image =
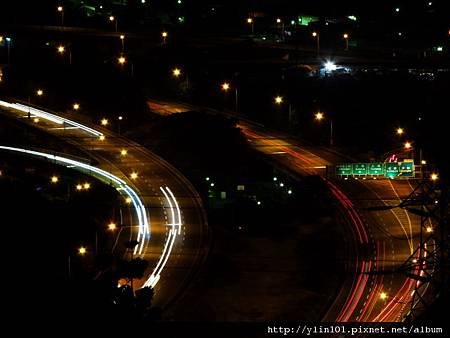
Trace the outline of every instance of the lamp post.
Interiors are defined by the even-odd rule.
[[[247,22],[251,27],[251,32],[253,36],[254,33],[254,19],[252,17],[248,17],[250,18],[247,18]]]
[[[124,43],[125,35],[120,35],[119,38],[120,36],[121,44],[121,50],[123,54],[124,52]]]
[[[237,86],[234,86],[235,100],[235,111],[237,114],[238,110],[238,90]],[[227,82],[223,82],[221,86],[221,90],[225,92],[228,92],[231,88],[230,84]]]
[[[57,48],[57,52],[61,55],[65,55],[63,54],[67,51],[66,50],[65,46],[61,45],[60,44]],[[68,49],[69,63],[70,66],[72,63],[72,54],[70,49]]]
[[[117,33],[118,29],[118,18],[112,15],[110,16],[109,17],[109,21],[113,23],[114,23],[115,27],[115,30]]]
[[[61,27],[63,30],[64,26],[64,10],[63,6],[59,6],[58,5],[57,10],[60,13],[61,17]]]
[[[348,33],[344,33],[343,36],[344,39],[346,44],[345,50],[348,51],[349,47],[349,41],[348,43],[349,38],[349,34]]]
[[[166,40],[168,36],[168,32],[164,31],[161,33],[161,35],[163,39],[163,44],[166,44]]]
[[[276,21],[277,24],[280,25],[281,32],[280,35],[281,40],[284,41],[284,22],[281,18],[277,18]]]
[[[330,146],[332,146],[334,145],[333,134],[333,121],[334,120],[330,119],[330,138],[329,142]],[[325,118],[324,114],[321,112],[317,112],[315,115],[315,119],[320,122],[321,121]]]
[[[317,55],[321,54],[320,53],[320,36],[319,32],[314,31],[312,34],[313,37],[316,38],[316,43]]]

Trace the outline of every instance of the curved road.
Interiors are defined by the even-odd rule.
[[[327,148],[309,146],[302,144],[287,134],[268,130],[254,122],[240,120],[238,126],[254,149],[260,151],[273,162],[295,174],[302,175],[318,175],[322,177],[333,195],[340,204],[340,209],[347,221],[354,245],[352,252],[354,256],[348,267],[350,275],[344,283],[335,301],[323,319],[324,321],[337,322],[359,321],[364,322],[387,322],[404,321],[409,312],[416,281],[403,274],[393,271],[404,263],[417,247],[420,230],[420,217],[399,208],[381,211],[367,211],[368,207],[384,205],[389,206],[397,206],[413,189],[414,181],[402,180],[352,180],[331,179],[327,177],[327,166],[353,161]],[[199,109],[190,105],[156,100],[152,100],[147,103],[153,111],[164,115]],[[203,108],[200,110],[215,114],[223,114],[235,117],[231,114]],[[416,275],[421,273],[417,268],[410,272]],[[386,299],[381,298],[382,293],[386,294]]]
[[[131,233],[139,242],[134,251],[134,257],[140,257],[149,261],[149,269],[142,280],[135,281],[135,287],[153,286],[155,290],[154,304],[163,307],[168,306],[176,297],[180,296],[206,256],[209,246],[209,231],[204,210],[199,196],[193,187],[178,171],[163,160],[144,148],[133,142],[83,120],[80,116],[66,116],[45,111],[17,103],[0,101],[0,112],[6,116],[22,121],[57,137],[83,151],[96,162],[95,168],[82,161],[69,163],[65,158],[74,161],[70,154],[58,157],[60,163],[81,169],[102,180],[112,184],[124,197],[124,208],[134,207],[129,217],[123,217],[124,231],[120,231],[121,241],[126,241]],[[53,151],[49,149],[50,157],[54,160]],[[45,157],[42,153],[29,155]],[[133,179],[131,173],[137,173],[138,177]],[[121,154],[122,148],[127,151],[126,155]]]

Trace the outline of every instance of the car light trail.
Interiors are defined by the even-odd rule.
[[[145,241],[150,239],[150,224],[147,218],[144,206],[135,191],[128,186],[126,182],[104,170],[98,168],[85,163],[64,157],[47,153],[6,146],[0,146],[0,150],[12,151],[48,159],[57,163],[66,165],[67,166],[81,171],[85,171],[89,174],[95,173],[98,178],[108,183],[112,183],[116,190],[130,198],[133,204],[134,208],[139,220],[139,225],[138,242],[140,238],[140,247],[139,254],[142,254],[142,249]]]
[[[18,103],[11,103],[1,100],[0,101],[0,106],[21,111],[28,114],[29,113],[35,116],[55,123],[61,125],[69,125],[76,128],[80,129],[94,136],[99,137],[103,135],[103,133],[79,123],[72,120],[61,117],[57,115],[46,112],[42,110]]]
[[[178,203],[174,195],[171,190],[167,187],[160,187],[161,192],[163,193],[171,210],[171,221],[168,225],[172,226],[170,230],[164,247],[163,252],[153,272],[144,284],[143,287],[154,287],[159,280],[161,272],[164,268],[171,253],[177,236],[177,234],[181,234],[181,213],[179,208]]]

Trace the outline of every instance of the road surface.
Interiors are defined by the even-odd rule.
[[[334,303],[324,317],[324,321],[346,322],[351,321],[374,322],[387,322],[404,321],[409,312],[416,281],[401,273],[392,271],[404,263],[417,247],[420,230],[420,217],[410,213],[403,209],[397,208],[381,211],[367,211],[368,207],[384,205],[389,206],[397,206],[413,189],[414,182],[406,180],[371,179],[365,180],[343,180],[330,178],[327,172],[327,166],[349,162],[349,158],[326,148],[302,144],[290,136],[282,133],[268,130],[261,126],[250,121],[240,120],[238,126],[246,137],[253,148],[265,154],[271,161],[297,175],[317,175],[322,177],[333,195],[340,204],[340,210],[344,215],[349,227],[350,239],[354,244],[348,266],[349,276],[343,285]],[[151,100],[148,106],[157,113],[164,115],[199,109],[192,105]],[[419,274],[417,269],[412,273]],[[210,113],[218,113],[214,109]],[[386,298],[381,297],[385,294]]]
[[[71,154],[60,154],[56,159],[50,145],[43,144],[35,145],[49,150],[37,154],[28,152],[31,156],[49,157],[57,163],[69,166],[82,171],[113,185],[124,198],[122,208],[125,215],[121,221],[124,226],[120,232],[118,242],[124,242],[131,238],[140,241],[133,251],[133,257],[140,257],[149,261],[149,269],[142,280],[134,280],[134,287],[153,286],[155,290],[154,305],[164,307],[172,303],[176,297],[181,295],[205,258],[209,247],[209,232],[205,213],[199,196],[193,187],[178,171],[163,160],[137,144],[84,120],[79,116],[65,116],[33,108],[17,103],[0,101],[0,113],[51,134],[85,152],[87,157],[95,161],[95,166],[90,167],[86,161],[75,161]],[[132,179],[132,173],[137,173],[137,179]],[[126,154],[122,154],[121,150],[126,150]]]

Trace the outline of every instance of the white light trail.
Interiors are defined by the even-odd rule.
[[[140,244],[139,254],[142,254],[142,250],[145,241],[150,239],[150,224],[147,217],[144,205],[134,190],[128,186],[126,182],[114,175],[106,171],[82,162],[52,154],[7,146],[0,146],[0,150],[4,150],[22,153],[48,159],[57,163],[72,167],[81,171],[83,170],[90,174],[95,173],[101,179],[113,184],[117,191],[122,194],[128,196],[131,200],[139,221],[139,229],[138,240]]]
[[[166,264],[171,254],[177,235],[177,233],[181,235],[181,213],[179,208],[178,203],[174,195],[171,190],[167,187],[160,187],[161,191],[165,197],[170,208],[172,217],[171,222],[167,225],[171,225],[172,227],[169,232],[162,254],[158,262],[156,267],[153,272],[144,284],[143,287],[154,287],[160,279],[160,275]],[[175,205],[176,213],[175,213],[173,205]],[[172,205],[171,197],[174,203]]]

